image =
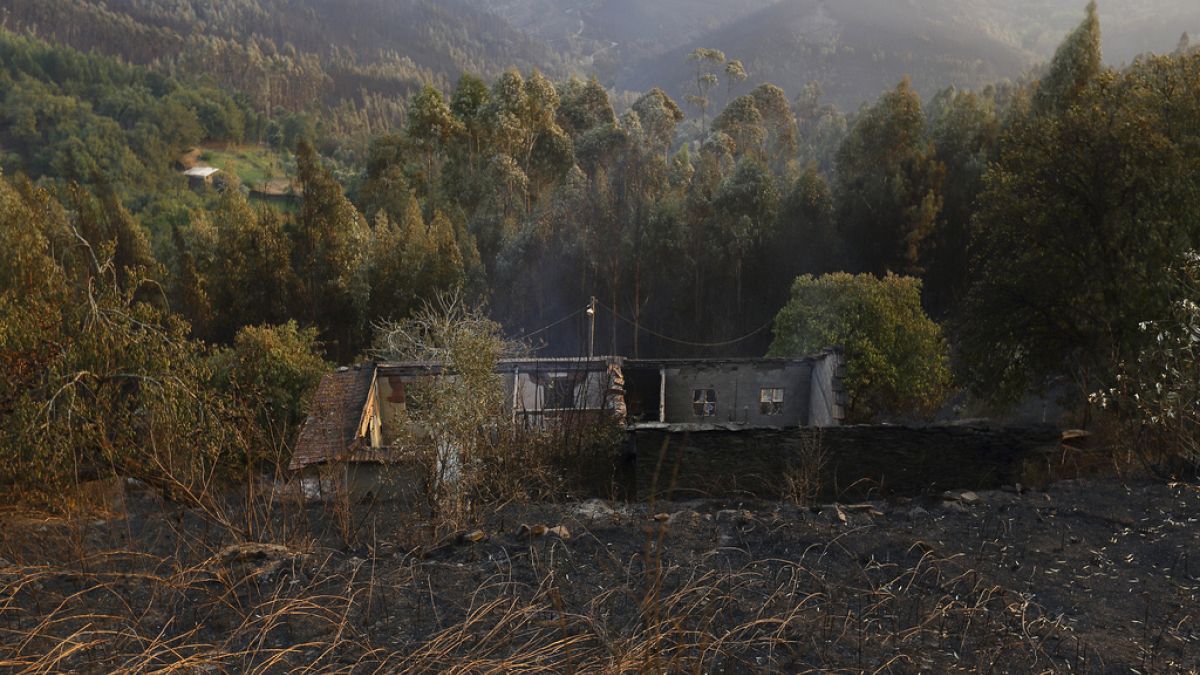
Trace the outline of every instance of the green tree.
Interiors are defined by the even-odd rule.
[[[1089,87],[1100,75],[1104,68],[1101,50],[1101,35],[1096,2],[1091,0],[1086,9],[1086,18],[1058,48],[1045,74],[1036,85],[1032,101],[1034,114],[1060,114],[1077,102]]]
[[[925,304],[937,315],[947,315],[959,304],[968,284],[970,226],[983,185],[983,177],[995,154],[1000,132],[1000,123],[988,91],[981,94],[960,91],[950,88],[938,94],[929,105],[928,135],[935,149],[935,160],[945,167],[946,179],[942,186],[943,202],[934,231],[929,240],[925,276]]]
[[[856,244],[852,261],[856,269],[880,275],[888,271],[921,272],[927,239],[933,234],[942,203],[943,166],[934,159],[934,149],[925,137],[925,121],[919,96],[906,79],[859,116],[838,151],[835,194],[839,227],[845,240]]]
[[[284,228],[283,220],[279,213],[269,209],[255,210],[238,190],[224,192],[211,218],[217,237],[215,252],[200,271],[213,309],[214,326],[211,335],[218,342],[229,343],[241,327],[253,325],[282,323],[294,314],[303,315],[296,305],[297,281],[292,258],[293,245]]]
[[[322,336],[329,341],[332,354],[339,360],[351,358],[359,347],[365,331],[369,296],[368,265],[370,230],[363,217],[345,196],[341,187],[328,170],[322,166],[314,149],[307,143],[301,143],[297,153],[298,176],[303,195],[296,221],[293,256],[300,283],[300,298],[307,322],[321,328]]]
[[[765,165],[757,158],[749,157],[739,162],[731,175],[721,183],[712,201],[720,228],[718,235],[733,272],[735,317],[743,316],[743,280],[745,263],[761,253],[761,246],[770,239],[775,222],[779,199],[774,179]]]
[[[929,416],[943,401],[949,386],[948,347],[940,328],[921,309],[921,283],[918,279],[890,274],[883,277],[837,273],[820,277],[802,276],[793,282],[791,299],[775,319],[775,338],[770,349],[771,356],[801,356],[835,345],[845,352],[846,370],[843,382],[848,395],[847,420],[867,423],[882,417]]]
[[[440,90],[431,85],[427,85],[411,100],[406,129],[406,135],[424,157],[423,174],[415,184],[419,188],[419,193],[428,197],[439,184],[440,164],[451,141],[462,129],[460,122],[454,117]]]
[[[725,54],[720,50],[709,48],[698,48],[689,53],[687,58],[694,66],[694,93],[688,94],[684,99],[690,104],[701,110],[702,120],[702,133],[707,133],[707,112],[712,103],[709,97],[710,92],[719,82],[719,78],[715,71],[725,63],[726,59]]]
[[[1198,55],[1144,57],[1122,73],[1091,68],[1099,55],[1098,42],[1087,37],[1098,31],[1092,13],[1064,46],[1050,70],[1063,81],[1086,84],[1068,89],[1063,99],[1018,112],[1001,139],[999,155],[986,176],[973,229],[971,284],[957,330],[969,379],[980,393],[999,401],[1010,401],[1056,380],[1076,384],[1075,403],[1094,390],[1112,386],[1115,363],[1132,360],[1144,338],[1137,324],[1166,315],[1171,283],[1168,272],[1179,251],[1194,248],[1200,235],[1195,215],[1200,208],[1200,158],[1193,150],[1200,137],[1200,96],[1186,84],[1200,72]],[[1064,75],[1082,63],[1080,77]],[[1092,49],[1090,56],[1067,47]]]
[[[246,465],[286,466],[288,457],[285,450],[291,447],[306,416],[310,399],[327,367],[322,357],[315,329],[301,329],[294,321],[277,326],[248,326],[239,330],[231,346],[220,350],[209,357],[214,386],[240,403],[239,408],[251,412],[250,423],[245,425],[247,432],[258,436],[252,446],[260,456],[240,459]]]

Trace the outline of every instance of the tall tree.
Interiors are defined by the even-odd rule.
[[[906,79],[860,115],[837,153],[836,189],[838,222],[844,239],[857,243],[853,262],[858,270],[880,275],[888,271],[913,273],[921,271],[926,241],[933,232],[942,204],[941,191],[945,168],[934,158],[934,149],[925,136],[925,122],[920,98]]]
[[[924,287],[926,306],[937,316],[945,316],[954,309],[964,294],[968,279],[968,247],[971,220],[975,212],[978,196],[983,188],[983,177],[994,156],[1000,131],[1000,123],[990,89],[979,94],[951,89],[940,92],[929,105],[928,135],[935,149],[935,160],[945,167],[946,177],[942,189],[943,203],[928,251]]]
[[[972,281],[958,329],[967,371],[980,392],[1000,400],[1014,400],[1027,390],[1056,380],[1074,382],[1080,395],[1110,384],[1115,363],[1135,357],[1141,338],[1137,323],[1165,316],[1169,293],[1168,269],[1180,251],[1197,246],[1200,230],[1194,214],[1200,209],[1200,156],[1193,150],[1200,141],[1200,97],[1194,87],[1183,85],[1200,75],[1200,55],[1143,58],[1123,73],[1095,69],[1099,56],[1095,15],[1090,8],[1087,19],[1062,47],[1050,69],[1052,86],[1038,86],[1040,105],[1018,112],[1001,139],[998,158],[986,176],[971,241]]]
[[[296,221],[294,259],[300,282],[300,298],[308,322],[319,327],[324,337],[331,342],[331,353],[338,361],[352,358],[365,336],[369,294],[368,259],[370,231],[364,218],[345,196],[341,187],[321,162],[312,146],[304,141],[297,150],[298,176],[303,195]]]
[[[712,103],[709,95],[712,89],[718,85],[719,78],[715,71],[727,60],[723,51],[711,48],[698,48],[689,53],[687,58],[694,66],[694,92],[689,94],[684,98],[687,102],[700,110],[702,118],[702,133],[707,133],[707,112]]]
[[[1038,114],[1052,114],[1061,113],[1077,102],[1088,87],[1101,74],[1103,67],[1100,24],[1095,0],[1091,0],[1087,6],[1085,19],[1058,48],[1045,75],[1038,82],[1033,98],[1033,111]]]

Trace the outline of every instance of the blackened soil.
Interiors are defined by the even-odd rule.
[[[1200,490],[1195,486],[1091,480],[1059,483],[1045,492],[950,493],[942,499],[808,507],[777,503],[714,501],[648,504],[590,502],[506,507],[451,535],[429,540],[426,525],[401,512],[337,513],[310,509],[289,521],[263,516],[250,536],[274,547],[237,546],[241,539],[192,510],[165,506],[148,494],[131,494],[124,517],[67,521],[12,515],[0,527],[0,666],[98,671],[171,667],[223,670],[469,670],[688,671],[721,672],[832,670],[851,672],[1175,672],[1200,670]]]

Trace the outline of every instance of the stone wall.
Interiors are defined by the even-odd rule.
[[[947,425],[922,427],[888,426],[851,426],[815,429],[709,431],[684,433],[668,430],[641,430],[633,433],[633,491],[639,499],[745,496],[780,499],[797,489],[797,482],[819,486],[816,496],[822,499],[862,499],[868,497],[937,493],[949,489],[989,489],[1022,482],[1037,482],[1048,458],[1058,446],[1059,431],[1049,426],[1010,428]]]

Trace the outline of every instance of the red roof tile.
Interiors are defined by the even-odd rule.
[[[356,439],[358,428],[374,377],[375,364],[366,364],[355,368],[329,373],[322,379],[315,394],[309,415],[302,428],[289,466],[289,470],[298,470],[310,465],[332,461],[345,455]]]

